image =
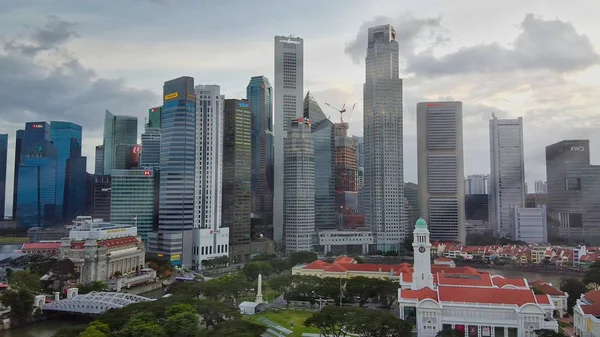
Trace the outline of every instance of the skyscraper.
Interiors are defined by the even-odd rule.
[[[491,167],[490,182],[490,201],[489,205],[490,225],[496,236],[514,238],[513,218],[511,214],[511,207],[524,207],[525,199],[525,181],[523,139],[523,129],[522,118],[514,119],[499,119],[495,116],[489,121],[490,135],[490,163]]]
[[[118,145],[133,145],[137,144],[137,132],[138,122],[137,117],[125,116],[116,116],[107,110],[105,112],[103,154],[104,164],[103,175],[110,175],[111,170],[114,168],[114,162],[116,147]]]
[[[247,98],[250,104],[252,115],[251,146],[252,165],[251,182],[252,204],[252,217],[259,219],[261,227],[273,226],[273,109],[273,90],[267,78],[263,76],[256,76],[251,78],[250,82],[247,87]],[[272,233],[268,236],[273,237]]]
[[[23,130],[16,130],[15,148],[14,169],[13,184],[13,188],[12,211],[12,215],[13,219],[16,219],[17,211],[17,204],[18,186],[19,166],[22,158],[23,142],[25,131]]]
[[[38,227],[54,225],[56,222],[56,193],[57,151],[54,145],[48,140],[42,140],[36,144],[23,149],[21,163],[19,169],[19,187],[17,205],[17,219],[19,227]]]
[[[25,126],[25,131],[23,137],[23,149],[36,145],[41,142],[45,140],[50,140],[50,125],[45,122],[28,122]]]
[[[148,117],[148,121],[146,125],[147,128],[156,128],[160,129],[161,128],[162,108],[163,107],[157,107],[149,109]]]
[[[545,181],[537,180],[539,181],[535,181],[534,192],[536,194],[543,194],[547,193],[547,184]]]
[[[82,126],[69,122],[55,121],[51,121],[50,128],[50,138],[54,145],[57,151],[56,186],[56,217],[60,220],[72,220],[65,213],[65,206],[69,201],[69,195],[65,195],[65,183],[67,167],[67,160],[72,157],[75,158],[81,157],[82,135]],[[84,168],[82,172],[70,172],[74,175],[83,177],[83,186],[85,186],[85,168],[80,165],[75,165],[70,168],[75,170]],[[84,201],[82,197],[81,201]]]
[[[419,206],[421,216],[428,222],[431,238],[443,241],[458,241],[464,243],[466,239],[465,219],[464,174],[462,116],[462,102],[426,102],[417,104],[417,125]]]
[[[93,218],[101,219],[109,221],[110,217],[111,205],[111,185],[112,181],[111,176],[101,175],[99,176],[94,176],[93,191],[93,205],[92,214]]]
[[[87,168],[87,157],[83,156],[72,156],[67,159],[65,167],[65,182],[64,193],[63,218],[66,220],[71,220],[81,215],[87,215],[88,209],[86,203],[86,198],[88,185]]]
[[[155,194],[156,184],[155,173],[153,169],[139,168],[125,170],[113,169],[111,173],[112,181],[112,186],[110,216],[110,221],[116,224],[137,226],[137,231],[144,241],[147,239],[147,235],[154,229],[155,219]]]
[[[130,169],[139,167],[141,149],[141,145],[126,145],[122,144],[115,146],[115,155],[113,161],[113,169]]]
[[[274,112],[275,123],[274,134],[274,187],[273,214],[274,240],[281,250],[284,240],[284,204],[283,185],[284,177],[283,173],[284,165],[284,139],[288,134],[289,120],[303,117],[303,39],[297,37],[275,36],[274,40],[275,48],[275,89]]]
[[[314,152],[315,199],[315,230],[337,229],[336,219],[335,166],[336,161],[335,144],[333,124],[325,115],[313,96],[308,92],[304,100],[303,109],[303,118],[310,120]]]
[[[406,219],[404,203],[403,150],[403,132],[402,81],[399,77],[399,55],[395,29],[390,25],[383,25],[368,29],[368,44],[366,60],[366,80],[363,88],[364,102],[363,118],[364,132],[364,158],[365,222],[375,235],[378,251],[398,251],[406,233]]]
[[[142,147],[141,145],[140,163],[140,167],[146,168],[150,167],[158,169],[160,162],[160,152],[161,132],[160,128],[146,127],[145,132],[141,135]]]
[[[222,194],[223,152],[224,98],[220,93],[220,85],[197,85],[195,88],[197,117],[196,122],[196,139],[195,178],[193,218],[193,226],[191,260],[192,269],[201,269],[202,261],[221,256],[227,256],[229,249],[229,228],[222,227]],[[184,262],[188,259],[184,250]],[[163,128],[167,125],[164,123]]]
[[[284,140],[284,200],[285,210],[284,214],[285,232],[285,245],[287,255],[297,251],[313,251],[312,238],[315,233],[315,160],[310,121],[307,119],[299,118],[291,121],[288,130],[288,135]]]
[[[484,174],[476,174],[474,175],[468,175],[465,181],[465,194],[488,194],[488,187],[489,183],[488,179],[488,175]]]
[[[222,225],[229,228],[230,239],[229,237],[230,246],[237,245],[246,245],[250,243],[251,223],[251,165],[252,161],[251,150],[251,109],[247,100],[227,99],[224,104],[223,166]],[[235,257],[233,261],[239,261],[241,257]]]
[[[0,220],[3,220],[5,216],[5,202],[6,180],[7,159],[8,143],[8,134],[0,134]]]
[[[104,165],[104,156],[103,145],[99,145],[95,147],[95,160],[94,175],[98,176],[103,175]]]
[[[159,210],[158,233],[149,233],[148,242],[154,240],[154,252],[163,254],[168,256],[173,264],[181,264],[181,258],[184,232],[192,229],[194,225],[194,186],[196,151],[196,110],[194,90],[194,78],[184,76],[164,83],[163,92],[164,99],[161,123],[162,140],[160,144],[160,159]]]

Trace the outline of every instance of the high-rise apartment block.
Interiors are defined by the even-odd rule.
[[[137,117],[125,116],[116,116],[106,109],[105,113],[104,128],[103,155],[104,164],[103,173],[105,175],[110,175],[111,170],[115,167],[115,161],[117,145],[137,145],[138,122]]]
[[[8,134],[0,134],[0,221],[5,218],[5,207],[6,177],[7,162],[8,142]]]
[[[336,229],[338,227],[336,223],[335,165],[336,156],[333,124],[325,115],[313,96],[308,92],[305,98],[303,106],[303,118],[310,121],[312,135],[311,136],[314,146],[314,165],[315,187],[315,226],[316,230]]]
[[[432,239],[443,241],[458,241],[464,243],[466,239],[465,222],[464,172],[463,151],[462,102],[423,102],[417,104],[417,133],[419,204],[421,216],[427,221]]]
[[[285,227],[285,245],[287,254],[295,252],[313,250],[313,237],[315,233],[315,165],[314,146],[311,133],[311,125],[308,119],[299,118],[291,121],[288,127],[288,135],[284,140],[284,195],[285,215],[284,219]]]
[[[488,175],[482,174],[477,174],[475,175],[468,175],[465,181],[465,194],[488,194]]]
[[[250,104],[252,116],[251,145],[251,169],[252,217],[258,221],[260,227],[264,228],[271,227],[270,233],[265,233],[268,237],[272,238],[273,212],[273,167],[274,163],[273,152],[273,90],[267,78],[263,76],[256,76],[251,78],[250,82],[247,87],[247,98]]]
[[[159,207],[158,231],[147,234],[149,251],[166,255],[174,265],[181,265],[182,259],[185,231],[191,231],[194,225],[194,208],[196,160],[196,109],[193,78],[185,76],[164,83],[163,90],[163,103],[161,123]],[[191,247],[191,240],[184,243]],[[191,261],[185,264],[190,265]],[[189,234],[187,239],[191,239]]]
[[[110,210],[110,222],[114,224],[137,226],[137,232],[145,242],[148,234],[157,228],[155,228],[157,212],[155,200],[156,194],[157,182],[155,178],[155,171],[151,168],[137,168],[135,169],[112,169],[111,174],[112,180]]]
[[[366,80],[363,88],[364,104],[363,115],[364,137],[364,177],[366,224],[375,234],[378,251],[398,251],[405,237],[406,217],[404,206],[403,139],[402,79],[399,78],[399,47],[396,37],[396,31],[390,24],[368,28],[368,43],[366,61]]]
[[[281,250],[284,241],[284,162],[284,138],[288,136],[289,120],[303,117],[303,38],[288,36],[275,36],[274,41],[275,58],[274,63],[275,85],[274,114],[274,190],[273,213],[274,240]]]
[[[220,93],[220,87],[216,85],[196,85],[195,89],[196,103],[196,140],[195,176],[192,243],[190,255],[192,269],[201,269],[202,261],[212,258],[229,255],[229,228],[222,227],[222,193],[224,112],[224,97]],[[187,266],[187,253],[184,248],[184,262]],[[162,126],[163,130],[167,125],[166,121]]]
[[[547,183],[544,181],[535,181],[535,187],[534,193],[537,194],[543,194],[547,193]]]
[[[252,121],[250,104],[246,100],[226,99],[224,105],[223,160],[222,226],[229,228],[229,238],[230,246],[237,245],[246,245],[250,243],[251,225],[251,168],[252,164],[251,145],[251,125]],[[233,261],[240,261],[242,256],[234,256]]]
[[[600,165],[590,165],[590,147],[589,140],[565,140],[546,147],[546,171],[548,194],[547,206],[549,218],[559,225],[559,235],[574,242],[584,241],[595,244],[600,242],[600,198]]]
[[[537,208],[527,208],[512,206],[510,212],[512,222],[511,226],[515,232],[511,235],[514,239],[528,243],[544,243],[548,242],[547,227],[547,220],[546,207],[544,206]]]
[[[515,231],[512,224],[511,207],[524,207],[526,193],[525,187],[523,136],[523,125],[522,118],[514,119],[499,119],[495,116],[489,121],[490,133],[490,163],[491,167],[490,182],[490,204],[490,225],[496,236],[512,238]]]

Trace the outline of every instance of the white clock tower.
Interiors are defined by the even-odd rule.
[[[413,277],[412,290],[418,290],[427,287],[433,290],[433,276],[431,270],[431,244],[429,238],[429,232],[427,228],[427,224],[425,220],[420,217],[416,222],[413,234],[414,236],[413,246],[414,254]]]

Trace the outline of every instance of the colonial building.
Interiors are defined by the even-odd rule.
[[[579,298],[573,309],[573,317],[574,331],[577,336],[584,337],[600,337],[600,290],[593,290],[582,295],[580,300]]]
[[[441,330],[449,330],[454,329],[462,332],[469,337],[535,337],[534,331],[540,329],[550,329],[558,332],[558,323],[553,317],[553,313],[556,308],[548,294],[536,295],[525,279],[507,279],[501,276],[478,272],[471,268],[463,273],[452,273],[435,271],[441,267],[432,268],[430,256],[431,246],[427,224],[422,218],[416,221],[414,232],[414,266],[411,274],[402,272],[400,276],[400,288],[398,292],[399,313],[401,318],[412,323],[419,337],[433,337]]]

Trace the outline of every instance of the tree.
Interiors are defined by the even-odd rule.
[[[268,261],[277,260],[277,255],[273,253],[269,254],[259,254],[252,257],[251,261]]]
[[[290,255],[288,259],[291,266],[294,266],[300,264],[312,263],[318,259],[318,255],[316,253],[312,252],[295,252]]]
[[[85,294],[89,293],[93,291],[100,292],[104,291],[108,291],[109,287],[108,286],[105,282],[101,281],[91,281],[93,282],[78,285],[78,293],[81,294]]]
[[[355,320],[364,309],[352,307],[345,307],[327,306],[320,311],[314,314],[304,322],[305,326],[314,327],[319,329],[320,333],[326,336],[331,336],[338,337],[345,336],[353,330],[352,324],[354,324]]]
[[[183,295],[188,296],[191,298],[198,298],[201,293],[202,293],[203,289],[203,282],[192,281],[194,282],[174,282],[168,287],[167,292],[173,295]]]
[[[380,284],[380,290],[379,295],[382,300],[382,308],[390,309],[394,303],[397,299],[398,295],[398,286],[395,282],[388,280],[379,280]]]
[[[411,324],[398,318],[389,312],[363,309],[359,314],[355,315],[352,325],[352,332],[364,337],[412,337],[412,328]]]
[[[567,336],[564,332],[560,331],[556,331],[548,329],[539,329],[541,330],[536,330],[534,331],[538,337],[565,337]]]
[[[256,324],[246,320],[236,319],[221,323],[213,328],[215,329],[210,332],[209,336],[212,337],[259,337],[263,335],[266,331],[266,327],[262,325]]]
[[[31,292],[24,288],[17,288],[15,289],[8,289],[4,291],[0,297],[0,302],[5,306],[11,308],[10,314],[11,320],[16,323],[20,324],[28,322],[31,318],[34,301],[34,297]]]
[[[168,307],[167,306],[166,312],[166,316],[168,317],[183,313],[196,313],[196,309],[190,304],[185,303],[181,303],[179,304],[175,304]]]
[[[79,337],[82,332],[86,330],[87,326],[85,325],[76,325],[74,326],[65,326],[56,331],[52,337]]]
[[[168,317],[164,325],[164,329],[166,333],[170,336],[183,337],[193,337],[197,334],[199,326],[199,321],[198,317],[196,313],[187,311],[188,312],[182,312]]]
[[[19,290],[24,289],[31,293],[37,293],[41,291],[41,285],[40,276],[31,272],[27,270],[20,270],[12,273],[8,279],[8,283],[12,289]]]
[[[312,285],[315,293],[319,297],[327,299],[336,299],[335,303],[339,303],[340,297],[343,297],[343,290],[345,282],[343,284],[341,279],[328,277],[318,279],[318,283]]]
[[[348,279],[346,283],[345,289],[347,296],[354,298],[358,298],[359,302],[359,306],[362,307],[371,299],[377,296],[381,291],[381,282],[377,279],[360,276]]]
[[[57,259],[48,257],[43,255],[35,254],[36,255],[31,255],[27,257],[24,267],[32,272],[41,276],[47,274],[51,270],[53,265],[57,262]]]
[[[202,292],[206,297],[217,300],[227,299],[233,302],[241,296],[245,291],[253,285],[246,281],[244,276],[240,274],[232,274],[221,278],[216,278],[203,282],[203,288]]]
[[[295,286],[294,282],[295,276],[289,275],[282,275],[284,276],[275,277],[268,280],[268,284],[269,288],[275,290],[283,296],[284,300],[288,303],[292,298],[293,293],[294,295]]]
[[[583,279],[584,284],[591,284],[600,285],[600,260],[596,260],[591,264],[587,270]]]
[[[196,301],[192,304],[196,310],[197,314],[202,318],[202,322],[205,326],[207,330],[216,326],[226,321],[236,319],[241,317],[239,311],[235,307],[229,306],[219,302],[209,301],[204,300],[200,301]]]
[[[167,336],[162,326],[158,323],[158,319],[154,314],[147,312],[143,312],[141,313],[137,313],[132,315],[123,328],[117,335],[119,337],[143,337],[147,336],[160,337],[167,337]]]
[[[111,335],[110,327],[106,324],[98,321],[92,321],[88,326],[79,336],[82,337],[107,337]]]
[[[404,250],[406,255],[411,255],[414,251],[414,249],[412,245],[413,243],[413,237],[411,236],[406,236],[403,242],[403,247],[402,247]]]
[[[580,299],[581,295],[587,291],[587,287],[583,282],[578,279],[574,278],[561,278],[560,283],[560,290],[567,292],[569,296],[567,300],[568,311],[571,315],[573,312],[573,308],[576,303],[576,299]]]
[[[248,281],[252,281],[253,282],[257,280],[259,274],[261,274],[265,277],[273,273],[273,269],[272,265],[268,262],[264,261],[256,261],[245,264],[243,271],[246,276]]]
[[[284,260],[271,260],[269,262],[275,273],[280,274],[289,269],[290,267],[288,261]]]

